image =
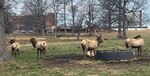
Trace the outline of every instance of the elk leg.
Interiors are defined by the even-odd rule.
[[[142,50],[141,52],[142,48],[140,46],[139,49],[141,57],[142,55]]]
[[[96,52],[94,48],[93,52],[94,50],[94,57],[96,54]]]
[[[140,48],[139,47],[137,48],[138,52],[138,56],[140,56]]]
[[[84,59],[86,59],[86,54],[87,50],[84,45],[80,45],[82,46]]]
[[[40,60],[42,57],[42,53],[43,53],[41,49],[40,51]]]
[[[17,51],[14,51],[15,59],[16,57],[16,55]]]
[[[14,55],[14,49],[12,48],[11,47],[12,51],[12,58]]]
[[[83,52],[84,59],[86,59],[86,55],[87,51],[88,50],[84,49]]]
[[[93,50],[89,50],[90,54],[91,57],[92,55]]]
[[[84,59],[86,59],[86,51],[84,51]]]
[[[17,49],[17,53],[19,57],[19,49]]]
[[[39,50],[37,48],[37,58],[39,58]]]
[[[46,55],[46,49],[44,49],[44,58]]]
[[[13,49],[12,52],[12,58],[14,54],[14,53]]]

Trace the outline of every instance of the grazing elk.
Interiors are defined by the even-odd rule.
[[[138,56],[143,55],[141,54],[142,48],[142,47],[144,44],[144,39],[139,35],[138,35],[133,38],[129,38],[125,40],[125,44],[126,48],[130,48],[129,47],[133,48],[137,48],[138,52]]]
[[[46,50],[47,44],[45,41],[38,41],[34,38],[31,38],[30,41],[31,42],[33,47],[37,49],[37,58],[39,58],[39,54],[41,59],[42,55],[42,53],[44,58],[46,54]]]
[[[94,53],[94,57],[96,53],[96,50],[95,49],[101,44],[99,43],[103,43],[102,37],[102,33],[100,36],[96,35],[96,39],[90,40],[92,39],[83,39],[81,42],[81,46],[82,46],[84,58],[86,58],[87,53],[88,53],[89,51],[91,56],[93,51]]]
[[[20,44],[16,42],[15,43],[15,39],[10,39],[9,43],[11,44],[12,56],[15,56],[16,59],[16,55],[17,53],[19,57]]]

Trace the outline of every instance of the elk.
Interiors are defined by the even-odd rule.
[[[41,59],[42,57],[42,53],[44,58],[46,54],[46,50],[47,44],[45,41],[38,41],[34,38],[30,38],[30,42],[31,42],[33,47],[37,49],[37,58],[39,58],[39,54]]]
[[[9,43],[11,44],[12,56],[16,56],[14,57],[16,58],[17,53],[19,57],[20,44],[17,42],[15,42],[15,39],[10,39]]]
[[[139,35],[138,35],[133,38],[129,38],[125,40],[125,44],[126,48],[130,48],[128,47],[133,48],[137,48],[138,52],[138,56],[141,56],[142,55],[141,50],[142,52],[142,48],[144,44],[144,39]]]
[[[83,39],[81,42],[81,48],[82,46],[84,58],[86,58],[87,52],[90,51],[90,54],[91,56],[93,51],[94,53],[94,57],[96,53],[96,50],[95,49],[101,44],[99,43],[103,43],[102,37],[102,33],[99,37],[96,33],[96,39],[91,40],[93,39]]]

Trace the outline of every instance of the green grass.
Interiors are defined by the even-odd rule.
[[[31,45],[27,46],[21,46],[21,49],[20,56],[16,58],[14,58],[10,61],[6,62],[0,62],[0,76],[146,76],[150,75],[150,71],[149,73],[150,67],[150,58],[142,61],[133,61],[135,60],[121,62],[119,61],[103,61],[90,59],[84,60],[82,58],[78,57],[78,55],[82,57],[82,53],[79,41],[69,42],[60,42],[60,44],[57,40],[57,43],[49,43],[48,45],[46,59],[37,59],[36,56],[36,52],[34,48]],[[119,49],[125,49],[124,44],[124,40],[117,40],[113,39],[115,40],[107,40],[103,42],[105,43],[100,44],[100,46],[96,49],[100,50],[104,50]],[[145,40],[145,45],[143,49],[145,54],[144,55],[150,56],[149,51],[150,53],[150,37],[146,31],[146,35],[142,33],[143,37]],[[64,61],[66,60],[59,61],[57,57],[63,58],[66,54],[67,56],[67,57],[71,59],[71,60]],[[139,33],[133,33],[128,35],[130,36],[131,37]],[[73,54],[74,55],[80,59],[72,58],[71,58]],[[54,58],[55,59],[50,59],[50,58]],[[8,49],[10,49],[10,48],[9,46]],[[12,52],[9,50],[10,53]]]

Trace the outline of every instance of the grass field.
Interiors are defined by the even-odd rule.
[[[128,33],[128,37],[132,37],[138,34],[142,35],[145,40],[145,46],[143,47],[144,57],[141,57],[134,60],[126,61],[103,61],[99,60],[89,59],[84,60],[83,58],[81,49],[79,41],[73,40],[69,40],[63,41],[60,39],[54,40],[50,38],[51,39],[47,39],[49,43],[48,44],[47,53],[46,58],[42,59],[37,59],[36,57],[36,53],[35,49],[30,45],[32,44],[27,44],[30,42],[25,41],[26,45],[22,45],[21,48],[20,56],[16,58],[14,58],[10,61],[6,62],[0,62],[0,76],[149,76],[150,74],[149,69],[150,71],[150,34],[150,30],[146,30],[148,31],[129,31]],[[124,40],[112,39],[111,40],[107,40],[102,43],[97,49],[101,50],[116,49],[116,48],[121,49],[125,49],[124,42]],[[114,34],[108,35],[109,34],[104,34],[103,38],[109,38],[113,36],[114,38]],[[8,45],[9,52],[11,53],[10,48]]]

